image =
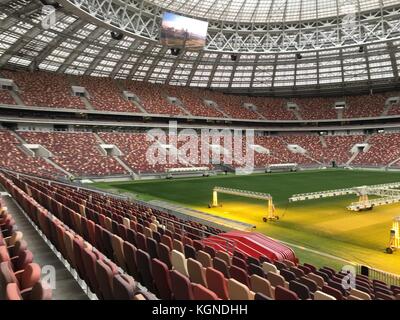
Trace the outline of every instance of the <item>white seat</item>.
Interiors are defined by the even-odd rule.
[[[314,294],[314,300],[337,300],[336,298],[332,296],[321,291],[316,291]]]
[[[280,274],[280,273],[276,266],[272,264],[267,262],[263,262],[262,267],[265,273],[266,271],[266,273],[271,272],[276,274]]]
[[[189,277],[189,275],[187,267],[187,262],[185,257],[183,253],[176,250],[172,250],[171,253],[171,261],[173,268],[184,275],[184,276]]]

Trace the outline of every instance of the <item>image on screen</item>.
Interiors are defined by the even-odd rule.
[[[183,47],[194,50],[203,48],[205,46],[208,26],[208,22],[178,15],[168,12],[164,12],[162,21],[160,38],[161,44],[170,47],[179,48],[183,48]]]

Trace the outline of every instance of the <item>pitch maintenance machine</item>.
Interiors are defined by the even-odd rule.
[[[390,183],[377,185],[363,186],[332,190],[292,195],[289,199],[289,202],[293,202],[339,196],[354,194],[359,197],[358,201],[351,203],[347,208],[348,210],[357,212],[359,211],[372,210],[374,207],[396,203],[400,203],[400,188],[400,182],[393,183]],[[372,195],[377,197],[372,199],[368,197]]]
[[[393,223],[392,228],[390,231],[390,240],[388,248],[386,250],[387,253],[391,254],[395,251],[399,249],[400,249],[400,216],[398,216],[393,219]]]
[[[275,213],[275,208],[272,197],[270,194],[251,191],[235,189],[215,186],[213,189],[212,194],[212,203],[208,207],[215,207],[222,206],[218,201],[218,193],[228,194],[233,195],[256,199],[265,200],[267,201],[267,215],[262,217],[264,222],[274,220],[278,220],[279,218]]]

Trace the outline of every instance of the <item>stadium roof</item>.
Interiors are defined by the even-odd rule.
[[[355,6],[357,11],[366,11],[386,6],[398,4],[398,0],[149,0],[148,2],[153,3],[164,9],[208,20],[216,20],[240,22],[268,23],[273,22],[294,22],[340,16],[347,13],[350,6]]]
[[[400,1],[384,0],[357,1],[356,30],[344,30],[342,23],[345,16],[340,16],[340,3],[330,0],[249,0],[245,1],[210,0],[168,1],[72,0],[59,0],[62,6],[56,13],[56,23],[47,29],[42,26],[44,15],[41,2],[37,0],[0,0],[0,66],[17,67],[46,70],[60,73],[105,76],[188,86],[216,88],[226,91],[267,92],[274,90],[298,90],[304,87],[319,89],[323,87],[372,87],[375,83],[386,84],[398,83],[398,68],[400,64]],[[168,48],[161,46],[158,41],[159,29],[163,8],[210,20],[206,49],[199,51],[184,51],[178,56],[171,55]],[[252,21],[264,18],[268,10],[271,23],[238,23],[234,25],[217,19]],[[278,12],[284,7],[284,20],[311,19],[317,15],[317,20],[309,22],[286,23],[278,22]],[[110,37],[111,30],[124,32],[124,38],[118,42]]]

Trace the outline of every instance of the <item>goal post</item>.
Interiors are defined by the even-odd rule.
[[[272,197],[270,194],[252,191],[220,187],[217,186],[213,188],[212,195],[212,202],[211,207],[216,207],[220,206],[218,199],[218,193],[227,194],[244,197],[263,200],[267,200],[267,216],[262,217],[264,222],[271,220],[277,220],[278,216],[275,213],[275,208]]]

